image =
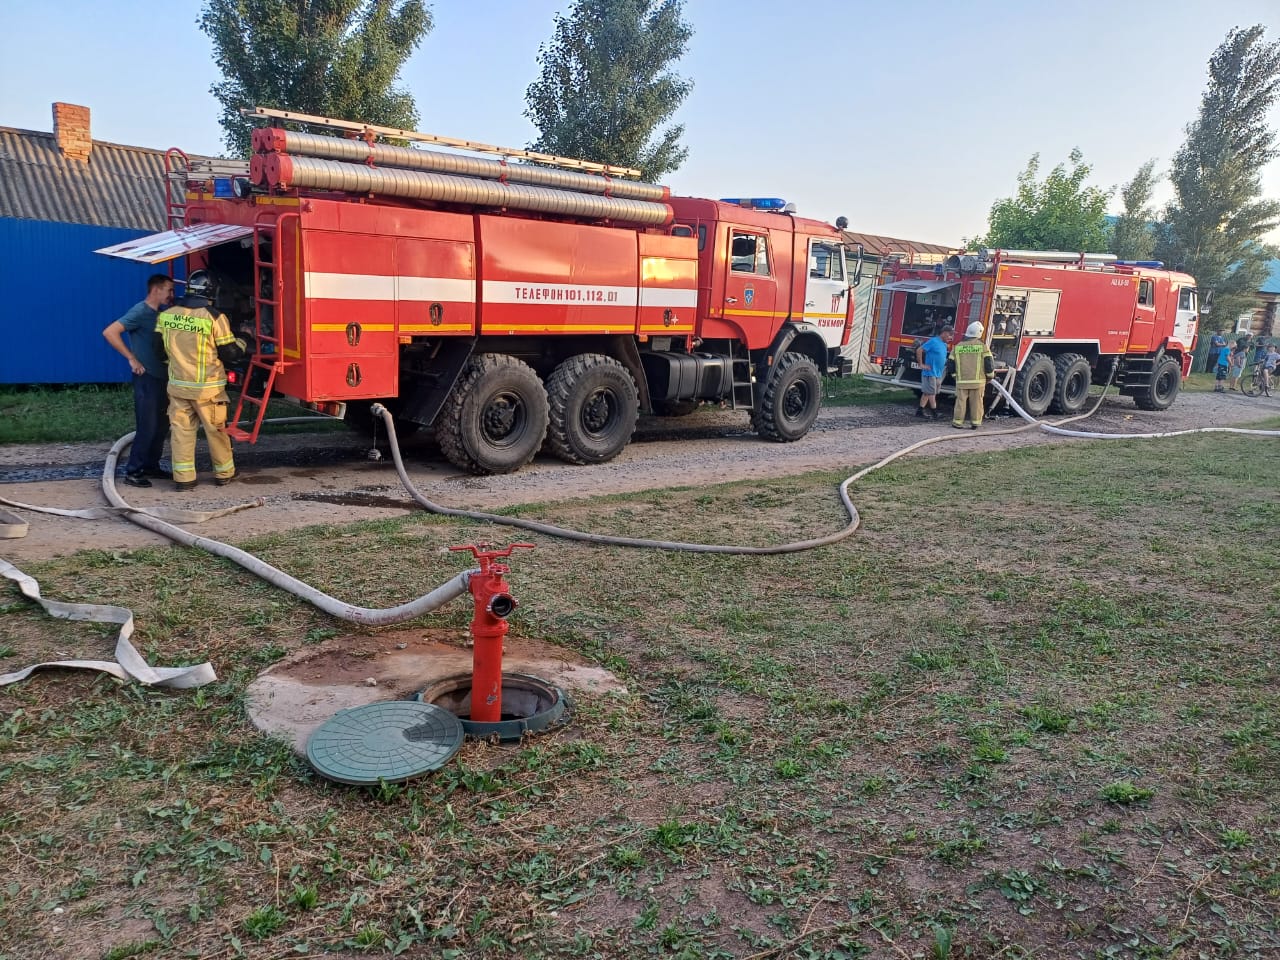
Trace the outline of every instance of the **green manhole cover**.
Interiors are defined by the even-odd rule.
[[[400,782],[441,767],[459,750],[464,738],[463,729],[457,717],[438,706],[410,701],[386,701],[340,711],[314,732],[307,744],[307,759],[322,776],[340,783],[355,785],[376,784],[380,781]]]

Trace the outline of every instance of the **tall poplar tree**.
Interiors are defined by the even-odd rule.
[[[244,155],[249,152],[252,123],[238,114],[241,107],[264,106],[412,130],[418,118],[412,95],[394,85],[401,67],[432,28],[431,14],[422,0],[207,0],[198,23],[214,44],[215,59],[225,79],[210,88],[222,107],[222,124],[228,149]]]
[[[1159,178],[1155,174],[1155,159],[1146,162],[1138,169],[1133,178],[1120,189],[1124,205],[1124,211],[1112,227],[1110,238],[1110,252],[1124,260],[1149,260],[1157,243],[1153,225],[1155,215],[1150,203],[1153,190]]]
[[[540,77],[527,88],[525,114],[540,131],[532,150],[640,169],[644,180],[657,181],[681,165],[689,152],[680,142],[685,130],[681,123],[658,130],[673,115],[693,87],[691,82],[672,71],[671,66],[683,56],[693,30],[682,18],[683,0],[575,0],[567,16],[555,16],[553,38],[539,48]]]
[[[1280,94],[1280,41],[1266,42],[1261,24],[1244,29],[1233,28],[1208,61],[1209,78],[1197,119],[1187,127],[1187,139],[1174,158],[1170,177],[1176,196],[1166,210],[1155,255],[1195,276],[1201,290],[1213,292],[1215,323],[1230,329],[1239,315],[1250,309],[1267,274],[1265,262],[1277,252],[1263,244],[1262,237],[1280,222],[1280,201],[1262,198],[1260,171],[1280,155],[1267,116]]]

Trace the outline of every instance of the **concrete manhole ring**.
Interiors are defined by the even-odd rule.
[[[467,737],[475,739],[490,739],[495,737],[502,742],[518,741],[527,733],[543,732],[565,724],[572,718],[573,701],[563,690],[538,677],[526,674],[504,673],[502,677],[502,720],[495,722],[481,722],[469,720],[472,678],[470,674],[461,674],[445,678],[425,688],[413,697],[416,701],[437,706],[457,716]]]

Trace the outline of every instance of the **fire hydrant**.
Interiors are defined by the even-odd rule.
[[[515,548],[535,549],[531,543],[514,543],[502,550],[494,550],[486,543],[449,547],[452,551],[470,550],[480,566],[479,572],[471,574],[469,588],[474,600],[474,615],[471,625],[473,644],[473,663],[470,720],[477,722],[500,722],[501,718],[503,640],[508,631],[507,620],[517,605],[504,578],[509,569],[506,565],[492,562],[497,559],[509,557]]]

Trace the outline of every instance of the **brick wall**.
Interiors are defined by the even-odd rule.
[[[53,130],[61,153],[67,158],[87,162],[90,157],[92,146],[90,127],[90,109],[84,106],[60,102],[54,102],[53,107]]]

